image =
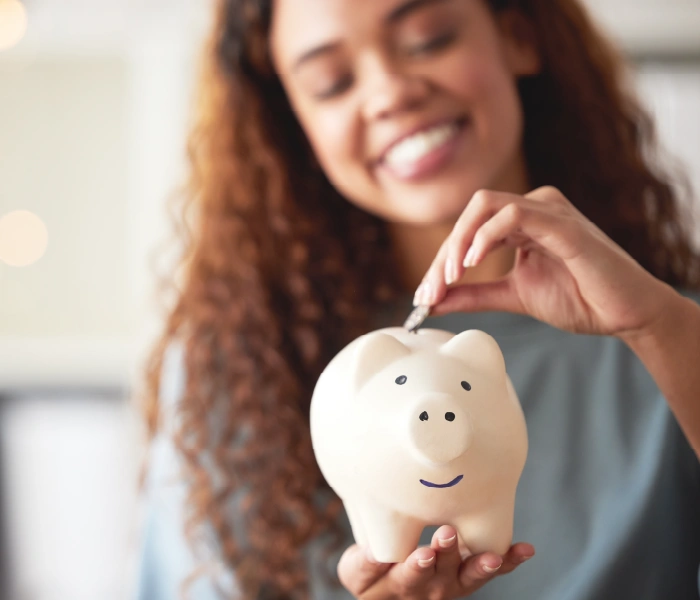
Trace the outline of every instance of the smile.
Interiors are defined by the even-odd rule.
[[[452,121],[440,124],[420,131],[402,139],[387,150],[377,164],[380,170],[402,181],[418,181],[436,174],[450,165],[457,154],[463,149],[466,132],[470,129],[471,121],[467,118],[459,118]]]
[[[460,482],[463,478],[463,475],[460,475],[448,483],[444,484],[437,484],[421,479],[420,482],[424,485],[428,487],[439,488],[448,488],[453,486]]]

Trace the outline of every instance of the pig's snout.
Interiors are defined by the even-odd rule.
[[[466,412],[461,408],[456,400],[447,394],[435,394],[423,396],[415,401],[409,410],[409,438],[412,448],[425,459],[434,464],[442,464],[447,463],[459,457],[468,449],[471,439],[471,427],[468,421]]]

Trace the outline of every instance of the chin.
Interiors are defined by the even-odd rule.
[[[391,203],[393,210],[392,220],[399,222],[418,224],[454,224],[466,207],[470,198],[478,188],[473,191],[466,191],[459,195],[439,192],[431,193],[422,192],[413,196],[405,194],[399,199]]]

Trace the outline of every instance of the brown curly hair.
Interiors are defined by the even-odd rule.
[[[172,273],[167,280],[176,299],[146,367],[146,388],[141,405],[150,438],[158,432],[162,417],[159,396],[164,350],[176,341],[182,344],[187,385],[177,405],[178,427],[173,440],[182,459],[189,492],[186,532],[192,544],[214,534],[216,552],[235,576],[244,598],[304,598],[309,594],[303,548],[324,534],[330,552],[346,542],[338,524],[342,505],[328,488],[313,458],[308,419],[311,391],[322,369],[342,346],[369,328],[371,316],[401,294],[385,224],[346,201],[332,186],[319,167],[275,73],[267,50],[272,0],[219,0],[213,33],[205,49],[196,119],[189,143],[191,174],[181,210],[180,231],[185,240],[178,290]],[[656,145],[652,123],[628,89],[624,63],[614,48],[604,39],[576,0],[487,0],[493,12],[516,8],[530,20],[542,61],[542,73],[518,82],[525,115],[524,148],[532,185],[555,185],[584,213],[654,275],[674,286],[697,287],[700,283],[700,259],[691,246],[684,206],[670,178],[651,154]]]

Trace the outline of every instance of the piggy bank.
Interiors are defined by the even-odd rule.
[[[375,559],[381,562],[402,562],[416,549],[424,526],[450,524],[457,530],[460,543],[474,553],[493,551],[504,555],[512,541],[515,493],[525,463],[528,445],[526,427],[521,406],[505,369],[504,358],[495,340],[483,331],[471,330],[456,335],[442,330],[420,329],[416,334],[399,327],[382,329],[359,337],[338,353],[323,371],[314,390],[310,412],[311,437],[316,458],[324,477],[344,503],[356,543],[369,548]]]

